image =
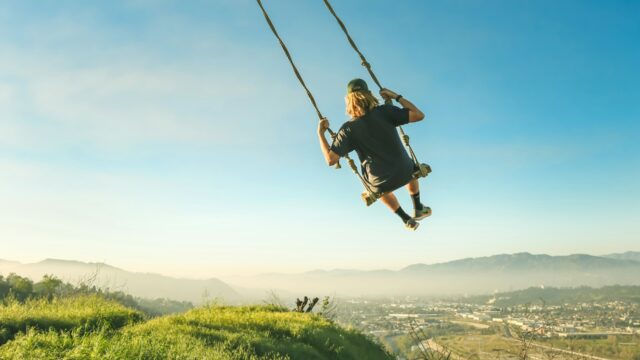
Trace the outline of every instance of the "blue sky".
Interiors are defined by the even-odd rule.
[[[418,156],[435,170],[422,184],[423,199],[435,212],[415,234],[404,230],[396,217],[380,204],[366,209],[359,200],[360,186],[347,168],[337,171],[325,166],[315,137],[316,117],[254,1],[34,1],[14,1],[0,3],[0,236],[3,245],[0,258],[31,262],[50,257],[105,262],[130,269],[196,277],[278,271],[294,272],[319,268],[398,268],[416,262],[430,263],[465,257],[525,251],[554,254],[614,252],[639,249],[640,229],[640,87],[640,4],[632,1],[400,1],[341,1],[334,4],[384,85],[406,96],[426,112],[426,121],[406,127]],[[336,129],[345,119],[343,100],[346,81],[355,77],[369,78],[321,1],[264,1],[323,111]],[[409,197],[400,192],[404,208],[410,208]]]

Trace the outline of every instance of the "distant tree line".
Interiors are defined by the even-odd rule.
[[[107,299],[116,301],[125,306],[139,310],[151,317],[186,311],[187,310],[193,308],[193,304],[185,301],[178,301],[166,299],[146,299],[132,296],[121,291],[111,291],[107,289],[103,289],[91,284],[91,281],[83,282],[76,285],[64,282],[52,275],[45,275],[40,281],[35,282],[28,278],[12,273],[7,276],[0,275],[0,304],[10,301],[16,301],[23,303],[30,299],[44,299],[51,300],[57,297],[64,297],[77,295],[96,294],[101,296]]]

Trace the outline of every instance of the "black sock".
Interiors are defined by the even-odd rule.
[[[411,195],[413,201],[414,209],[419,211],[422,210],[423,206],[420,201],[420,194],[418,191],[418,193]]]
[[[403,221],[405,223],[410,220],[412,219],[400,206],[395,212]]]

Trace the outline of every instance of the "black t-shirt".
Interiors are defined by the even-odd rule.
[[[363,174],[368,182],[374,187],[374,191],[390,191],[404,185],[410,180],[414,167],[413,162],[404,147],[395,127],[409,123],[409,111],[392,105],[382,105],[376,107],[363,116],[344,123],[336,135],[331,146],[331,150],[342,157],[355,149],[360,160]]]

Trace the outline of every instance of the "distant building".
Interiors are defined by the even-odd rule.
[[[399,313],[396,313],[392,314],[388,314],[387,317],[394,318],[404,318],[402,319],[411,318],[418,318],[419,316],[419,314],[407,314]]]
[[[604,333],[558,333],[558,336],[563,338],[580,339],[606,339],[608,335]]]

